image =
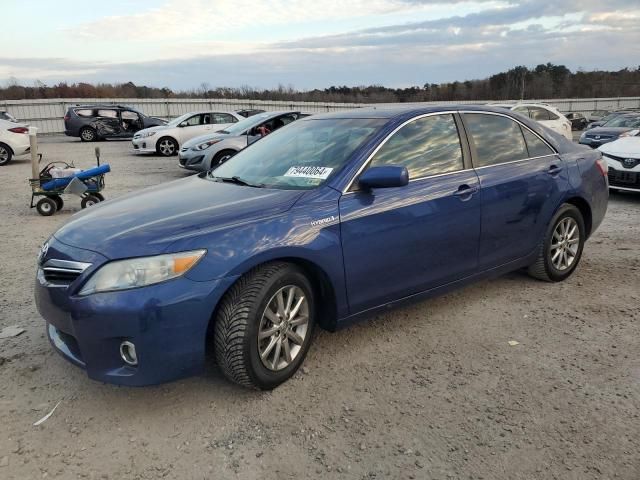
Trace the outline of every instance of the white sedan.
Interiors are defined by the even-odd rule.
[[[623,133],[620,138],[612,142],[606,143],[598,148],[602,153],[608,165],[608,176],[610,189],[614,191],[619,190],[640,192],[640,128]]]
[[[28,132],[28,128],[25,124],[16,123],[6,120],[0,120],[0,166],[8,164],[14,156],[23,155],[30,152],[30,145]]]
[[[571,141],[573,140],[571,122],[560,112],[555,108],[547,104],[529,103],[519,103],[515,104],[492,104],[492,106],[505,108],[519,113],[532,119],[553,130]]]
[[[183,143],[193,138],[223,129],[246,118],[234,112],[223,112],[206,111],[188,113],[174,119],[165,125],[152,127],[138,131],[134,136],[132,141],[134,153],[156,153],[163,156],[171,156],[176,154]]]

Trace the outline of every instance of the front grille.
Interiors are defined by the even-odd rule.
[[[184,166],[186,164],[187,160],[187,158],[184,158],[180,157],[179,160],[180,165]]]
[[[59,285],[69,285],[79,277],[91,264],[64,260],[48,259],[41,268],[45,280],[49,283]]]
[[[608,175],[609,185],[615,187],[636,188],[640,188],[640,173],[634,172],[629,172],[616,170],[612,168],[608,168]]]
[[[607,140],[613,138],[613,136],[611,135],[600,135],[592,134],[588,134],[587,133],[586,138],[597,140]]]
[[[604,156],[608,158],[616,161],[620,163],[625,168],[626,168],[630,169],[635,167],[640,164],[640,159],[635,159],[624,157],[620,157],[609,154],[603,154]]]

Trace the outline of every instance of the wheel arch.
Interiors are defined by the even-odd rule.
[[[592,212],[591,206],[589,204],[584,198],[578,196],[574,196],[569,198],[564,202],[572,205],[576,207],[580,212],[582,216],[584,221],[586,234],[587,238],[591,235],[593,223]]]
[[[7,144],[3,142],[0,142],[0,146],[1,145],[7,148],[10,152],[12,156],[15,156],[15,152],[10,145]]]
[[[211,315],[207,328],[207,348],[211,348],[214,328],[215,323],[223,298],[242,276],[254,269],[266,264],[271,263],[280,262],[289,263],[297,266],[303,270],[312,284],[316,298],[316,306],[318,319],[317,323],[322,329],[330,331],[335,331],[337,322],[337,300],[335,288],[327,272],[320,266],[316,263],[305,258],[293,256],[280,256],[256,263],[246,267],[234,282],[230,284],[220,296],[218,301]]]

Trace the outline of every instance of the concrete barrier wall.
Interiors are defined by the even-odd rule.
[[[134,107],[148,115],[170,119],[191,111],[206,109],[228,111],[250,108],[259,108],[267,111],[293,109],[311,113],[329,112],[373,106],[380,108],[387,108],[393,104],[366,104],[344,103],[305,102],[215,99],[86,99],[9,100],[0,102],[0,110],[7,110],[19,120],[39,128],[40,133],[47,134],[63,133],[64,129],[63,118],[69,106],[94,103],[105,104],[126,105]],[[563,112],[578,112],[587,114],[595,110],[610,110],[624,108],[640,108],[640,97],[621,98],[532,100],[527,102],[543,102],[554,106]],[[469,101],[454,101],[452,102],[429,102],[403,105],[457,104],[480,104],[493,102]]]

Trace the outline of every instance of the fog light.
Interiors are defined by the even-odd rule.
[[[138,365],[138,361],[135,346],[132,342],[125,341],[120,344],[120,354],[122,359],[128,364],[134,366]]]

